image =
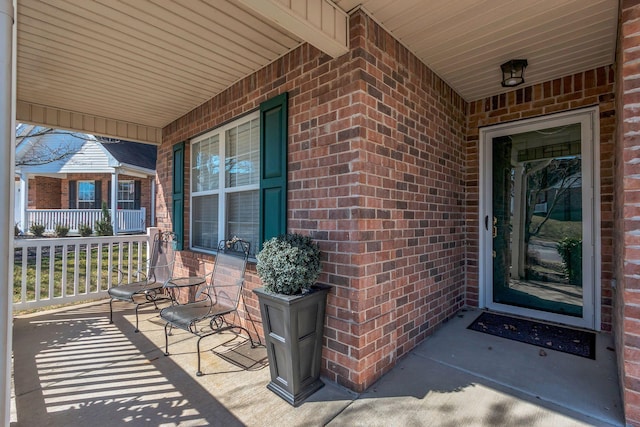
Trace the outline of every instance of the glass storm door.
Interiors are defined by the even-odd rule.
[[[485,303],[487,307],[502,311],[594,329],[594,215],[592,125],[589,120],[569,115],[561,120],[538,121],[534,126],[517,125],[486,133],[484,140],[484,210],[485,254],[484,258],[485,280]]]

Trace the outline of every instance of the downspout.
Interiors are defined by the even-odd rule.
[[[0,147],[0,158],[5,158],[5,168],[1,168],[0,183],[0,199],[4,207],[0,207],[0,229],[4,230],[0,247],[4,247],[3,254],[0,258],[0,277],[6,278],[0,281],[0,285],[5,287],[0,296],[0,345],[4,346],[0,354],[0,373],[2,384],[0,391],[0,421],[4,425],[10,425],[11,405],[11,373],[12,331],[13,243],[13,233],[8,231],[13,230],[14,215],[15,137],[15,114],[16,32],[14,24],[15,0],[0,0]]]

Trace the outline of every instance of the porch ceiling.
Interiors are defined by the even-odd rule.
[[[528,59],[529,65],[525,72],[526,84],[537,83],[614,63],[618,15],[618,0],[428,0],[405,0],[401,2],[384,0],[334,0],[346,11],[361,4],[363,8],[468,101],[475,100],[506,91],[500,84],[501,74],[499,65],[511,59]]]
[[[512,58],[528,58],[527,83],[535,83],[614,62],[618,0],[432,0],[425,2],[418,0],[334,0],[260,0],[282,10],[272,13],[259,0],[239,0],[18,0],[17,96],[18,100],[18,120],[154,143],[160,143],[162,127],[304,42],[309,42],[334,55],[340,51],[340,21],[348,11],[360,5],[469,101],[501,92],[499,65]],[[314,30],[316,22],[334,22],[333,33],[322,25]]]

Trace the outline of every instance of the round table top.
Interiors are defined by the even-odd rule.
[[[168,281],[167,286],[180,287],[194,286],[202,284],[206,281],[205,277],[195,276],[190,276],[192,277],[187,277],[175,278]]]

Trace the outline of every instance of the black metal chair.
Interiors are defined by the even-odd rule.
[[[170,299],[163,291],[164,286],[172,278],[175,259],[175,247],[176,235],[172,232],[160,232],[154,238],[150,258],[144,261],[144,267],[146,271],[142,270],[134,272],[136,279],[143,278],[129,283],[121,283],[109,289],[108,293],[110,297],[110,323],[113,323],[113,311],[112,304],[114,300],[124,301],[135,304],[136,324],[134,332],[138,332],[138,310],[140,306],[153,303],[158,310],[157,301],[166,299]],[[120,271],[121,281],[126,275]]]
[[[168,338],[173,327],[179,328],[198,336],[197,347],[197,375],[202,376],[200,357],[200,341],[204,338],[228,330],[237,329],[245,331],[251,343],[252,349],[256,346],[248,330],[243,326],[228,322],[229,315],[236,315],[242,292],[246,267],[250,246],[248,242],[235,238],[228,241],[220,241],[212,273],[208,275],[208,281],[197,291],[194,302],[167,307],[161,310],[160,317],[167,322],[165,326],[165,356],[169,356],[168,345]],[[198,321],[209,320],[208,327],[198,328]]]

